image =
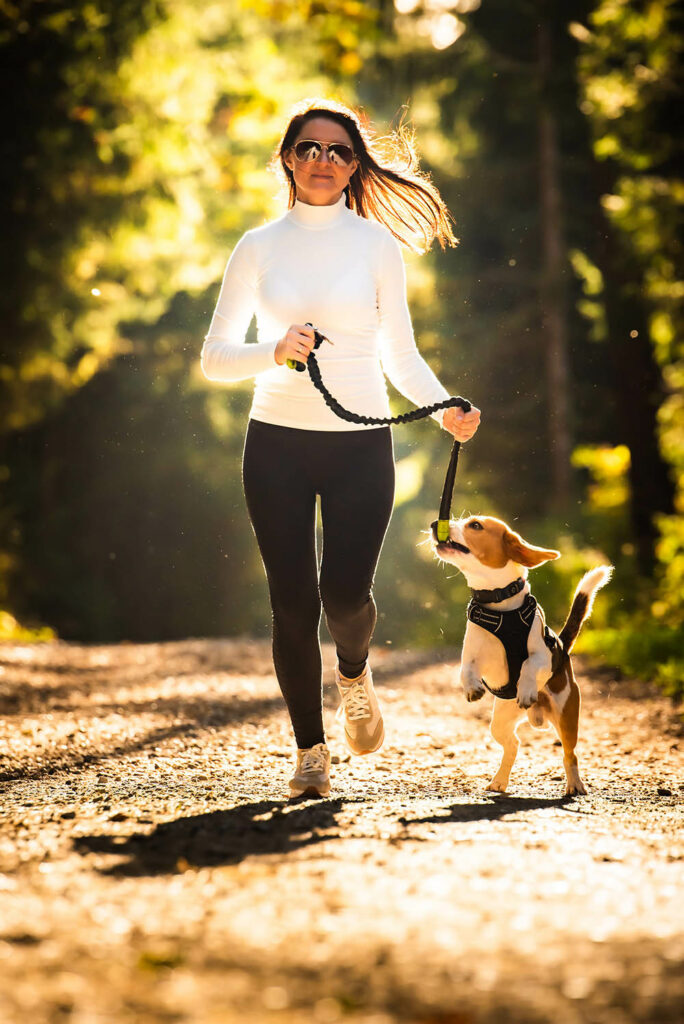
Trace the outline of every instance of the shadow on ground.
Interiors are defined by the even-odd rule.
[[[410,819],[404,816],[399,819],[400,823],[406,826],[414,824],[444,824],[454,822],[490,821],[499,820],[522,811],[530,811],[551,808],[562,808],[575,798],[568,796],[553,798],[540,798],[508,797],[503,795],[485,798],[486,802],[465,803],[457,802],[444,809],[445,813],[437,813],[423,817]]]
[[[286,855],[304,847],[344,837],[344,827],[337,819],[337,814],[347,805],[368,803],[362,798],[319,800],[262,800],[202,814],[179,818],[156,826],[152,832],[123,836],[108,834],[79,836],[72,841],[78,853],[114,855],[122,860],[97,870],[106,875],[131,876],[170,874],[185,869],[237,864],[250,855],[269,854]],[[406,842],[420,837],[408,833],[409,826],[500,820],[522,812],[564,807],[573,797],[539,799],[504,797],[455,803],[429,816],[412,818],[402,816],[392,819],[405,829],[394,836],[394,842]]]
[[[79,853],[113,854],[126,859],[122,862],[100,869],[102,874],[135,876],[174,873],[187,867],[204,867],[236,864],[252,854],[287,854],[303,847],[321,843],[340,836],[340,827],[335,817],[345,804],[359,801],[337,800],[290,801],[263,800],[162,823],[151,832],[122,837],[104,834],[78,837],[72,842]]]

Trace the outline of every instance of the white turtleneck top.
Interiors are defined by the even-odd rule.
[[[300,372],[275,362],[275,348],[292,324],[311,323],[334,344],[323,342],[315,352],[325,386],[343,407],[368,416],[389,417],[391,413],[383,372],[397,389],[419,407],[447,399],[449,394],[417,350],[406,296],[406,273],[400,246],[387,227],[349,210],[344,192],[333,205],[311,205],[298,200],[283,216],[247,231],[236,244],[226,266],[218,299],[200,356],[203,374],[212,381],[233,382],[256,377],[250,417],[267,423],[317,430],[374,429],[374,425],[354,424],[340,418],[328,408],[306,372]],[[245,336],[255,312],[257,317],[257,342],[245,344]],[[441,425],[444,409],[431,414]]]

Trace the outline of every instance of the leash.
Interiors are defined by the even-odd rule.
[[[331,341],[314,328],[315,335],[314,348],[310,353],[305,364],[297,360],[287,359],[286,364],[301,373],[307,368],[312,382],[316,388],[322,395],[327,406],[339,417],[349,422],[360,424],[388,425],[410,422],[424,418],[441,409],[460,407],[466,413],[471,410],[471,404],[468,400],[458,396],[393,417],[380,418],[357,414],[345,409],[329,392],[322,380],[320,369],[313,350],[318,349],[323,341]],[[454,439],[453,446],[443,489],[437,526],[437,539],[443,543],[449,543],[449,525],[453,492],[461,444],[458,439]],[[310,322],[305,326],[314,327]]]

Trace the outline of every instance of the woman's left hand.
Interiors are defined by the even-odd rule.
[[[453,407],[447,408],[444,414],[442,423],[444,428],[451,433],[458,440],[462,442],[469,440],[476,432],[479,425],[481,414],[479,409],[472,405],[470,412],[466,413],[459,407]]]

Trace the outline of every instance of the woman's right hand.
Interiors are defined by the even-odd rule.
[[[306,363],[310,351],[314,348],[315,338],[314,328],[294,323],[277,345],[274,354],[276,363],[281,366],[290,358],[302,363]]]

